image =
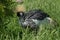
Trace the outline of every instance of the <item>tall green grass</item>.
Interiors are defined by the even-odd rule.
[[[5,30],[2,30],[3,32],[0,31],[0,40],[54,40],[60,40],[60,25],[55,27],[56,26],[53,26],[48,24],[44,24],[40,25],[40,28],[36,36],[34,34],[34,30],[33,32],[29,32],[28,29],[24,29],[19,25],[18,21],[18,17],[16,15],[12,18],[11,16],[10,23],[7,25],[5,26],[8,27],[3,29]],[[32,9],[40,9],[44,11],[45,12],[50,15],[53,20],[56,20],[57,23],[60,24],[60,0],[24,0],[23,6],[24,5],[26,7],[26,11],[28,11]],[[21,34],[21,30],[23,32],[22,36]],[[22,37],[22,39],[21,39],[21,35]]]

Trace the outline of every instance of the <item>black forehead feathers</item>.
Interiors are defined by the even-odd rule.
[[[17,12],[17,16],[19,17],[20,16],[20,12]]]

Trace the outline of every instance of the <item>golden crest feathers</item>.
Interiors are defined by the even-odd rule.
[[[24,12],[25,10],[25,9],[24,5],[17,5],[16,8],[16,12],[22,12],[20,11]]]

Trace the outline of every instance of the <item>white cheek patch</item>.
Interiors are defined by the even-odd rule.
[[[23,13],[20,13],[20,15],[23,15]]]

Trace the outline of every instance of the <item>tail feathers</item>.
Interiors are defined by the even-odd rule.
[[[58,26],[59,25],[56,21],[49,17],[46,18],[49,20],[50,24],[54,26]]]

